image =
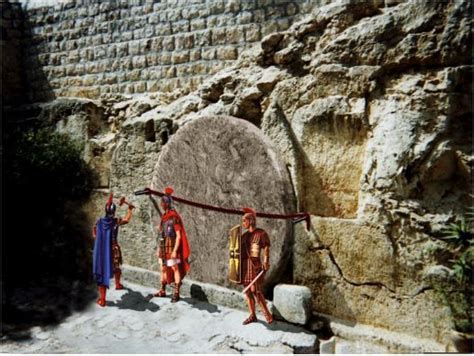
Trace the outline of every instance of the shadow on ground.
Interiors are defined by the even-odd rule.
[[[107,301],[107,306],[113,307],[117,307],[119,309],[126,309],[138,311],[142,312],[147,311],[155,312],[159,310],[159,306],[151,302],[153,295],[151,294],[144,296],[139,292],[133,291],[131,288],[123,288],[128,292],[123,295],[119,301],[115,302]]]
[[[2,338],[21,341],[30,339],[30,329],[35,326],[52,326],[57,325],[64,319],[73,313],[85,309],[92,301],[96,299],[96,288],[81,281],[57,280],[51,281],[43,280],[30,282],[28,285],[18,286],[9,290],[8,293],[4,293],[4,299],[2,300],[1,331]]]

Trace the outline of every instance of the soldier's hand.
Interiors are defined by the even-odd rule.
[[[263,269],[264,271],[268,271],[270,268],[270,264],[268,263],[264,263],[263,265]]]
[[[171,255],[172,260],[173,259],[176,259],[177,258],[177,254],[174,250]]]

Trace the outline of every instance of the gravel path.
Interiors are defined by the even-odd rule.
[[[282,322],[275,322],[270,326],[263,321],[245,326],[241,324],[248,314],[244,312],[203,302],[190,298],[184,298],[176,304],[170,303],[170,298],[152,298],[151,294],[154,290],[127,282],[125,290],[120,291],[110,290],[107,296],[108,304],[104,309],[92,303],[84,312],[73,314],[55,327],[35,327],[30,330],[30,337],[20,341],[2,339],[1,348],[2,353],[215,353],[276,353],[315,352],[316,336],[299,327]],[[259,319],[264,320],[260,314]]]

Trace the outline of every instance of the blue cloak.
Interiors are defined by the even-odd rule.
[[[117,227],[117,223],[115,219],[111,217],[103,217],[98,220],[96,224],[96,236],[93,254],[93,276],[99,286],[104,286],[108,288],[110,279],[113,278],[112,246],[112,239]]]

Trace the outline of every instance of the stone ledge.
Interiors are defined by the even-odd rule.
[[[247,310],[247,305],[243,295],[240,291],[234,290],[211,284],[196,281],[185,278],[181,288],[181,293],[183,296],[187,296],[213,304],[219,305],[241,310]],[[160,284],[160,273],[141,268],[128,265],[123,265],[122,267],[123,279],[127,281],[145,286],[159,288]],[[168,286],[167,291],[170,296],[172,292],[172,288]],[[268,305],[271,311],[272,306],[271,302],[267,301]],[[259,311],[257,306],[257,313]]]
[[[448,346],[437,342],[433,340],[417,338],[407,334],[392,331],[367,325],[353,323],[320,313],[313,313],[316,317],[327,320],[328,324],[334,335],[348,341],[362,341],[367,343],[386,347],[390,352],[421,353],[431,352],[438,353],[443,353],[448,351]]]

